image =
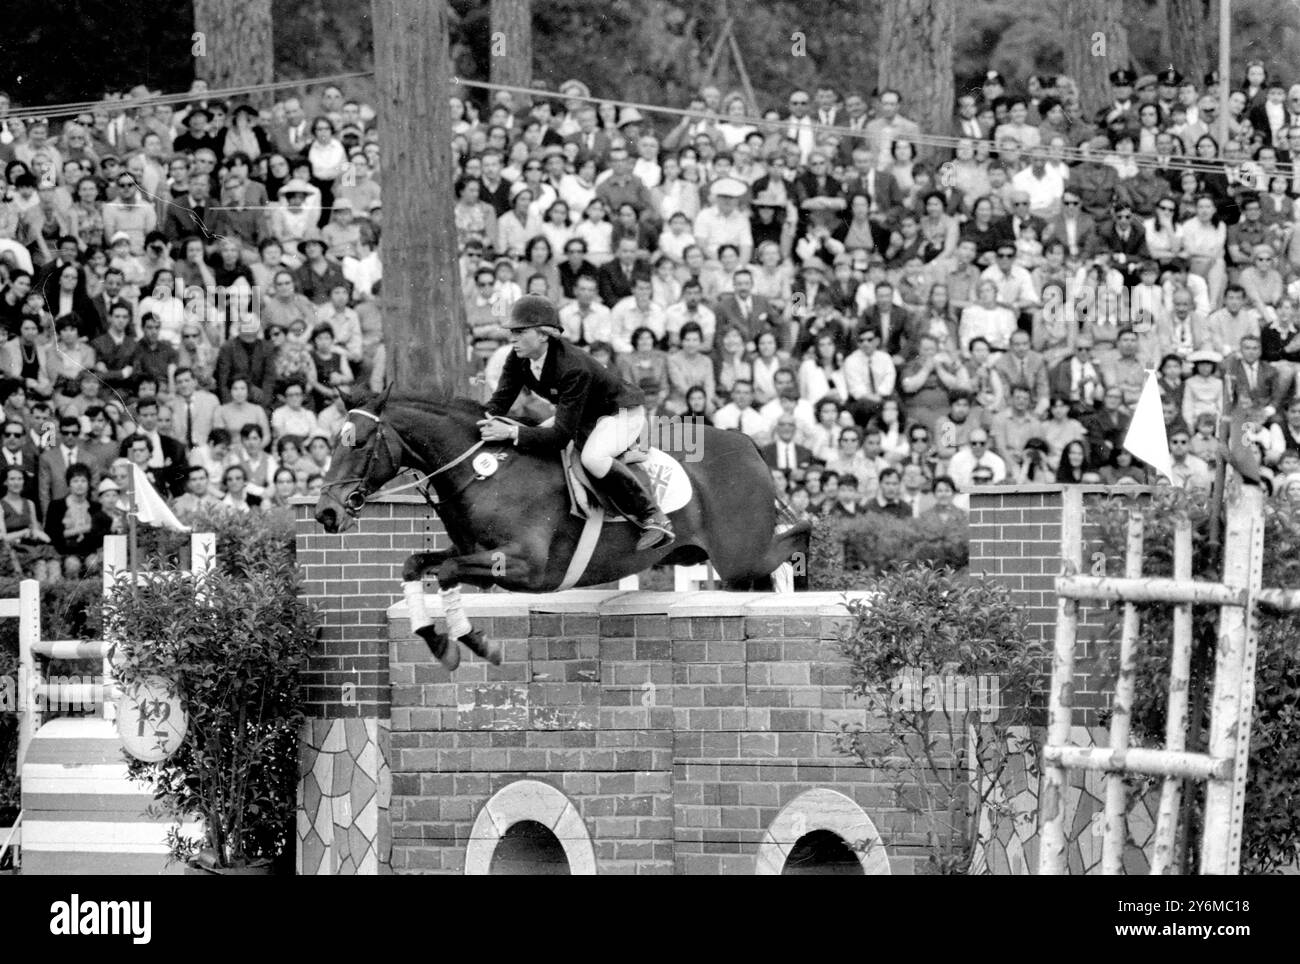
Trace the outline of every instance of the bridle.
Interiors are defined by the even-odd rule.
[[[359,476],[336,480],[322,486],[323,491],[355,483],[354,488],[342,499],[342,504],[349,517],[356,518],[372,493],[367,481],[382,442],[392,465],[400,469],[402,452],[409,454],[418,462],[422,460],[406,441],[378,416],[362,409],[352,409],[346,414],[362,416],[374,422],[376,435]],[[409,483],[385,491],[390,494],[430,484],[435,477],[447,472],[469,458],[487,443],[481,439],[443,466]],[[351,427],[345,423],[342,432],[350,431]],[[426,487],[425,497],[433,502]],[[395,453],[393,439],[397,443]]]

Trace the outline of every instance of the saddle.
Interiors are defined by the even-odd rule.
[[[601,509],[607,522],[630,522],[625,513],[588,473],[583,465],[575,442],[571,441],[562,451],[561,458],[570,501],[570,514],[585,520],[591,517],[594,510]],[[651,454],[638,442],[616,458],[626,466],[655,494],[656,502],[661,502],[659,489],[648,476],[643,466]]]

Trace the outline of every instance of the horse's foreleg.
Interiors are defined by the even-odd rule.
[[[426,571],[441,564],[452,555],[450,550],[434,552],[418,553],[409,556],[403,567],[403,592],[406,600],[412,633],[424,639],[434,656],[451,672],[459,666],[460,654],[457,646],[449,644],[449,636],[438,632],[432,619],[426,611],[423,578]]]
[[[448,634],[465,645],[482,658],[499,665],[502,657],[500,644],[486,639],[482,632],[474,629],[465,614],[460,594],[460,582],[465,581],[476,585],[489,586],[498,581],[526,584],[535,567],[521,555],[502,549],[498,549],[448,558],[440,565],[437,578],[447,620]]]

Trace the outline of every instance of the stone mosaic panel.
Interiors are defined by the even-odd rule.
[[[1038,770],[1030,743],[1022,736],[1022,743],[1011,747],[1012,753],[1001,782],[990,794],[990,803],[1002,811],[996,815],[985,814],[980,829],[983,846],[977,845],[971,873],[995,875],[1029,875],[1038,873]],[[1105,775],[1094,771],[1071,770],[1066,803],[1067,864],[1070,875],[1101,874],[1104,819]],[[1128,795],[1127,842],[1123,863],[1127,875],[1149,874],[1159,798],[1159,782],[1143,793],[1142,784]],[[1080,746],[1107,746],[1109,737],[1107,729],[1074,727],[1069,741]]]
[[[373,875],[389,873],[391,848],[388,816],[391,794],[389,721],[370,718],[345,718],[341,719],[311,719],[304,726],[301,741],[297,866],[297,873],[309,875]]]

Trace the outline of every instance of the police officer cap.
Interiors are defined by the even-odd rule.
[[[1158,74],[1157,77],[1159,84],[1165,86],[1180,86],[1184,79],[1182,74],[1174,67],[1170,66]]]
[[[1115,86],[1132,86],[1136,79],[1134,72],[1126,68],[1120,68],[1111,72],[1109,76],[1110,83]]]
[[[562,328],[556,308],[548,299],[534,295],[526,295],[515,301],[512,307],[508,329],[514,331],[543,327]]]

